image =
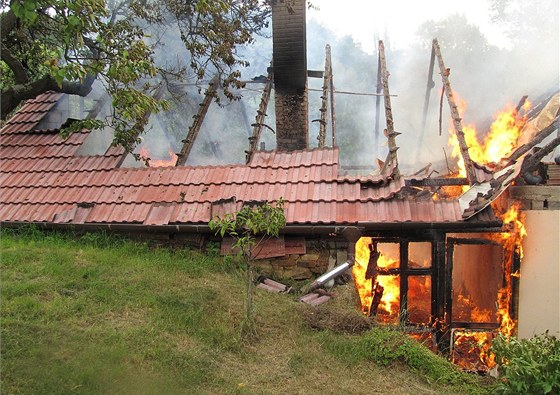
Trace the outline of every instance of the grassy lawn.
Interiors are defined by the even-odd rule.
[[[341,296],[318,310],[296,303],[295,296],[271,294],[256,289],[255,310],[258,338],[251,341],[240,340],[239,329],[244,312],[244,273],[229,259],[224,260],[215,252],[150,250],[145,246],[102,235],[76,236],[44,233],[32,230],[19,233],[3,230],[1,237],[1,394],[111,393],[126,394],[225,394],[229,393],[266,394],[287,393],[296,394],[394,394],[487,393],[476,377],[461,373],[448,363],[397,332],[375,328],[359,332],[348,329],[351,322],[363,322],[354,308],[352,287],[340,287],[335,291]],[[309,325],[315,315],[332,318],[333,325]]]

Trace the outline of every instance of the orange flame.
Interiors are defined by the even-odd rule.
[[[513,262],[516,252],[521,260],[523,256],[522,240],[528,234],[524,223],[524,217],[520,209],[520,203],[515,203],[501,217],[505,227],[510,228],[510,231],[498,234],[497,236],[503,244],[505,251],[502,265],[503,269],[505,282],[498,294],[498,310],[497,314],[500,321],[500,332],[508,337],[512,335],[515,329],[516,323],[509,313],[509,306],[511,305],[512,291],[512,279],[515,275],[512,270]]]
[[[168,149],[169,159],[158,159],[154,160],[150,158],[150,152],[146,146],[142,146],[139,151],[139,154],[141,158],[148,161],[149,167],[170,167],[175,166],[177,160],[177,156],[172,149]]]
[[[361,310],[364,314],[368,314],[371,308],[373,297],[373,290],[375,283],[383,287],[383,293],[376,311],[378,320],[386,322],[392,322],[398,319],[400,310],[400,283],[401,277],[396,274],[389,274],[388,269],[397,269],[399,266],[399,261],[383,254],[382,248],[380,246],[380,253],[377,263],[378,274],[372,283],[372,279],[366,279],[366,272],[370,257],[370,251],[369,246],[372,242],[372,238],[366,237],[361,237],[356,244],[356,251],[355,256],[356,262],[353,267],[353,276],[356,288],[360,297]],[[423,321],[429,321],[430,313],[430,306],[431,278],[425,278],[425,276],[414,276],[415,281],[410,281],[412,277],[409,277],[409,281],[408,297],[415,303],[409,303],[409,308],[413,304],[414,310],[414,317]],[[427,306],[422,306],[424,302]]]
[[[498,331],[508,337],[513,335],[517,323],[510,314],[510,309],[512,297],[512,277],[519,277],[519,272],[512,272],[513,261],[516,252],[521,259],[523,253],[521,245],[522,239],[528,234],[524,225],[524,218],[520,210],[520,204],[514,204],[501,216],[504,226],[510,230],[491,237],[502,244],[505,250],[502,262],[504,277],[504,285],[498,292],[496,313],[499,323]],[[488,351],[494,335],[484,332],[475,332],[457,331],[454,343],[454,352],[453,359],[456,364],[468,369],[472,369],[478,364],[469,360],[467,355],[477,352],[479,362],[490,369],[496,365],[495,356]],[[485,318],[481,321],[490,321],[488,316],[480,317],[478,312],[472,314],[480,318]]]
[[[526,116],[521,118],[515,108],[511,106],[507,106],[506,108],[497,114],[484,140],[480,141],[475,127],[471,125],[463,125],[463,130],[471,159],[480,164],[493,164],[497,163],[502,159],[510,155],[516,146],[521,131],[527,120]],[[449,143],[453,148],[451,156],[458,159],[459,176],[466,177],[466,171],[464,162],[460,152],[459,144],[454,129],[450,129],[450,134]],[[460,103],[459,108],[461,115],[464,111],[464,103]],[[530,101],[526,101],[523,108],[528,109],[531,105]]]
[[[489,352],[491,342],[493,338],[493,334],[488,332],[479,332],[458,330],[454,332],[454,344],[452,356],[452,361],[463,368],[470,370],[478,370],[482,367],[491,368],[495,366],[495,355]]]
[[[353,275],[356,288],[360,297],[362,311],[365,315],[369,312],[372,302],[373,297],[372,292],[373,284],[371,279],[366,279],[365,277],[370,255],[370,251],[368,246],[372,243],[372,239],[367,237],[361,237],[356,244],[356,251],[355,256],[356,262],[353,267]],[[390,275],[379,275],[376,279],[377,283],[384,288],[383,295],[378,307],[378,312],[384,319],[391,320],[397,317],[399,306],[400,285],[398,276]],[[398,261],[389,258],[381,254],[378,260],[377,265],[380,270],[396,267],[398,267]]]

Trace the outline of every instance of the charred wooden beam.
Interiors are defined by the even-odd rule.
[[[194,116],[194,120],[188,132],[186,137],[183,141],[183,146],[181,150],[177,155],[178,157],[176,166],[181,166],[185,165],[204,120],[206,114],[216,92],[218,84],[218,75],[212,79],[206,92],[203,101],[200,105],[198,113]]]
[[[379,56],[381,68],[381,72],[383,91],[387,132],[388,144],[389,151],[388,156],[381,171],[381,174],[385,174],[389,168],[393,168],[392,176],[397,177],[400,175],[398,167],[397,152],[398,149],[395,138],[399,133],[394,131],[394,127],[388,82],[389,74],[387,69],[383,41],[379,40]]]
[[[419,144],[417,148],[417,160],[419,157],[421,148],[423,144],[423,140],[424,136],[427,119],[427,115],[429,106],[430,96],[431,90],[435,87],[435,83],[433,79],[434,66],[435,60],[435,51],[434,46],[432,46],[428,73],[428,77],[426,87],[425,96],[421,129],[420,128]]]
[[[528,98],[528,95],[523,95],[515,109],[515,113],[517,114],[525,104]]]
[[[449,70],[445,65],[441,53],[440,47],[437,39],[433,39],[433,46],[437,59],[445,91],[449,104],[454,127],[459,144],[461,155],[464,161],[468,179],[471,186],[476,180],[476,178],[472,162],[472,160],[468,151],[469,148],[466,142],[464,131],[463,132],[462,120],[459,113],[457,104],[455,102],[452,89],[449,80]]]
[[[152,97],[156,100],[160,100],[163,96],[166,85],[162,80],[155,90]],[[124,162],[129,153],[125,150],[119,160],[115,166],[118,169]],[[152,113],[148,111],[143,117],[141,123],[144,125],[146,125]],[[103,105],[99,105],[101,106],[96,110],[100,111]],[[135,154],[136,159],[139,159],[139,155]],[[110,97],[107,95],[107,99]],[[148,165],[148,163],[145,164]]]
[[[368,316],[369,317],[376,316],[377,314],[378,307],[381,301],[383,295],[384,289],[384,287],[379,284],[380,283],[375,282],[372,287],[372,302],[369,309]]]
[[[451,327],[455,329],[459,329],[486,330],[491,331],[499,328],[499,324],[498,323],[486,322],[452,322]]]
[[[450,331],[452,320],[452,309],[453,305],[452,290],[453,257],[453,245],[450,243],[446,245],[446,254],[445,269],[443,275],[445,279],[440,278],[444,286],[444,291],[443,295],[444,301],[444,319],[442,324],[441,322],[441,339],[442,343],[437,343],[441,351],[448,351],[451,337]]]
[[[540,162],[543,158],[553,151],[556,147],[560,145],[560,135],[552,140],[547,144],[525,160],[522,167],[522,172],[530,171],[534,170],[534,169]]]
[[[335,103],[334,94],[335,92],[332,67],[331,54],[331,50],[330,45],[326,45],[326,58],[328,58],[329,64],[329,96],[330,100],[331,120],[332,142],[332,147],[336,147],[336,126]]]
[[[405,186],[418,186],[420,187],[425,186],[435,186],[433,187],[442,186],[469,185],[468,179],[464,178],[428,178],[419,180],[413,179],[409,179],[405,180]]]
[[[451,242],[456,245],[486,245],[501,246],[501,244],[495,241],[487,239],[473,238],[448,238],[448,242]]]
[[[324,76],[324,72],[320,70],[307,70],[307,76],[311,78],[323,78]]]
[[[376,91],[376,106],[375,110],[376,112],[375,119],[374,142],[374,146],[376,155],[377,155],[377,151],[379,144],[379,134],[380,112],[382,84],[381,59],[378,55],[378,68],[377,72]]]
[[[264,124],[264,120],[267,115],[266,113],[271,94],[273,83],[273,72],[272,61],[269,70],[267,79],[261,98],[261,100],[257,114],[255,119],[255,123],[251,125],[253,128],[252,136],[249,139],[249,148],[246,154],[246,163],[249,163],[254,153],[254,152],[258,150],[259,142],[263,126],[265,126],[272,130],[271,128]]]
[[[325,147],[326,141],[327,117],[327,113],[329,88],[330,70],[331,66],[330,61],[330,47],[327,43],[325,50],[325,70],[323,76],[322,99],[322,103],[320,111],[320,125],[318,137],[318,147],[321,148]]]
[[[428,164],[419,170],[412,174],[412,176],[416,176],[422,174],[422,173],[426,173],[427,174],[432,165],[432,163],[428,163]],[[436,172],[437,174],[437,171]]]
[[[449,343],[449,338],[446,323],[446,284],[447,279],[446,274],[446,237],[445,233],[436,232],[432,252],[432,264],[433,268],[432,281],[432,298],[433,324],[435,329],[436,341],[439,351],[445,351]]]
[[[398,318],[401,325],[405,325],[408,320],[408,263],[409,259],[408,252],[408,240],[400,240],[399,245],[400,256],[399,257],[400,280],[399,289],[399,308],[400,312]]]
[[[550,125],[538,132],[534,137],[529,143],[525,144],[518,148],[504,161],[499,165],[498,169],[504,168],[512,164],[528,152],[534,147],[559,128],[559,118],[557,115],[550,124]]]

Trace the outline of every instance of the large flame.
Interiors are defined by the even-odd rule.
[[[502,263],[503,276],[504,280],[503,287],[498,291],[497,300],[497,317],[499,324],[498,332],[508,337],[513,336],[517,323],[510,314],[510,308],[512,300],[512,278],[520,275],[512,272],[513,262],[517,253],[521,259],[523,253],[521,243],[523,239],[527,234],[522,213],[519,204],[514,204],[501,216],[504,226],[508,231],[492,236],[494,240],[500,242],[504,248],[504,253]],[[467,369],[481,368],[481,364],[491,369],[496,363],[494,355],[489,352],[493,334],[485,332],[477,332],[457,331],[454,340],[454,351],[453,358],[454,362]],[[471,321],[489,322],[488,311],[477,312],[473,309]],[[469,360],[468,355],[477,354],[478,361]],[[458,307],[463,303],[468,303],[468,300],[463,300]],[[486,315],[481,318],[480,313]]]
[[[151,154],[146,146],[142,146],[139,151],[140,157],[148,162],[149,167],[170,167],[175,166],[177,160],[177,156],[173,150],[171,149],[168,150],[169,159],[151,159]]]
[[[353,276],[356,288],[360,297],[361,309],[364,314],[370,313],[373,297],[373,289],[376,283],[383,288],[383,293],[379,304],[375,312],[379,320],[385,322],[393,322],[399,318],[400,308],[400,276],[396,274],[389,274],[388,269],[397,269],[399,266],[399,261],[383,254],[381,248],[379,257],[377,262],[378,272],[374,282],[370,279],[366,279],[366,272],[370,256],[370,251],[369,246],[372,242],[372,238],[366,237],[361,237],[356,244],[356,252],[355,254],[356,262],[353,267]],[[430,311],[431,279],[424,276],[410,276],[409,281],[408,298],[413,301],[415,310],[422,310],[414,312],[414,317],[427,322],[429,321]],[[426,306],[421,306],[423,302],[426,302]],[[425,313],[421,307],[425,307],[426,311]],[[413,277],[416,281],[410,281]]]
[[[515,329],[516,324],[515,320],[511,317],[509,309],[511,305],[512,291],[512,279],[515,275],[512,270],[516,253],[520,260],[523,256],[522,241],[527,234],[524,222],[524,217],[520,209],[520,204],[516,203],[511,206],[501,217],[505,227],[510,231],[501,233],[496,236],[500,239],[504,246],[504,256],[502,264],[504,275],[504,285],[500,290],[498,294],[498,317],[500,321],[500,332],[508,337],[512,335]]]
[[[471,125],[463,125],[463,130],[471,159],[480,164],[494,164],[510,155],[515,148],[521,131],[527,120],[526,116],[520,116],[517,110],[512,106],[507,106],[506,108],[495,115],[495,119],[490,128],[483,141],[479,139],[477,131],[475,127]],[[464,161],[461,155],[459,144],[454,129],[451,127],[449,142],[453,149],[451,156],[458,159],[459,177],[466,177],[466,171]],[[461,116],[464,111],[465,105],[460,102],[459,109]],[[527,100],[523,107],[525,109],[530,107],[531,103]]]
[[[353,275],[356,288],[360,297],[362,312],[366,315],[370,310],[373,297],[373,287],[372,280],[365,278],[370,255],[369,245],[372,243],[372,239],[368,237],[361,237],[356,244],[356,262],[353,267]],[[377,311],[383,319],[388,321],[398,317],[400,288],[399,277],[392,275],[378,275],[376,279],[377,283],[383,287],[384,291]],[[381,254],[377,263],[379,269],[381,270],[389,268],[398,267],[398,261],[389,258]]]

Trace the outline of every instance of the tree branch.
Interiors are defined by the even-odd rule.
[[[93,83],[95,80],[95,76],[89,74],[82,82],[74,81],[64,81],[60,87],[52,76],[46,76],[37,80],[23,84],[17,84],[1,92],[2,98],[0,105],[0,118],[5,119],[22,101],[34,98],[39,94],[50,90],[57,92],[77,95],[82,96],[86,96],[91,92]]]
[[[0,50],[1,60],[5,62],[14,74],[15,78],[15,84],[26,84],[29,80],[27,72],[24,66],[18,59],[14,57],[11,51],[2,44],[1,43]]]
[[[17,22],[17,17],[11,9],[2,13],[0,19],[0,34],[3,41],[9,34],[9,33],[15,30]]]

